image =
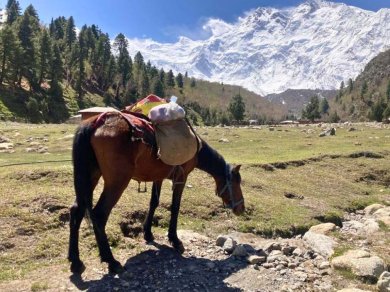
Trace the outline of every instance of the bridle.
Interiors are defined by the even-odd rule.
[[[224,186],[220,192],[219,193],[217,189],[216,192],[216,194],[217,196],[222,198],[222,195],[227,189],[229,193],[230,202],[227,206],[223,201],[224,208],[225,207],[232,209],[243,203],[244,199],[243,198],[237,202],[235,202],[233,194],[232,185],[232,181],[231,168],[229,164],[226,164],[225,179],[226,182]]]

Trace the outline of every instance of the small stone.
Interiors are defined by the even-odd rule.
[[[293,263],[289,263],[288,266],[288,268],[293,269],[295,269],[297,266],[297,264],[292,262]]]
[[[266,257],[264,256],[250,255],[252,256],[249,256],[247,260],[249,264],[257,264],[264,263],[266,261]]]
[[[263,249],[266,253],[270,253],[275,250],[281,250],[281,246],[280,243],[276,242],[272,242],[267,244],[263,247]]]
[[[267,269],[275,267],[274,266],[274,264],[272,263],[264,263],[262,266]]]
[[[327,261],[322,262],[319,266],[319,269],[322,270],[330,268],[330,263]]]
[[[274,262],[278,260],[282,260],[281,259],[283,255],[283,253],[279,250],[274,250],[268,255],[267,259],[267,262]]]
[[[296,248],[292,253],[294,255],[299,257],[303,256],[303,252],[300,248]]]

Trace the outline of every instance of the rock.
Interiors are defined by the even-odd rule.
[[[281,244],[277,242],[271,242],[267,244],[263,247],[263,250],[268,254],[274,250],[281,250]]]
[[[373,213],[374,218],[378,221],[381,221],[388,226],[390,226],[390,206],[388,207],[387,207],[379,209]]]
[[[379,225],[375,220],[370,218],[371,219],[367,219],[363,224],[363,226],[359,233],[362,233],[368,235],[372,234],[378,231],[379,229]]]
[[[313,226],[309,229],[310,232],[319,233],[317,234],[322,234],[326,235],[336,230],[336,225],[333,223],[324,223],[320,224]]]
[[[324,261],[326,262],[322,262],[319,266],[319,269],[322,270],[330,268],[330,263],[328,261]]]
[[[364,209],[365,215],[370,215],[374,214],[377,210],[384,208],[385,206],[381,204],[373,204],[368,206]]]
[[[242,245],[237,245],[234,249],[234,250],[232,254],[232,255],[236,256],[243,257],[247,256],[247,252],[244,246]]]
[[[0,143],[0,150],[9,150],[13,149],[14,145],[12,143],[4,142],[5,143]]]
[[[281,249],[282,253],[287,256],[291,255],[292,253],[296,248],[295,246],[283,246]]]
[[[385,265],[383,260],[377,256],[372,256],[367,251],[361,250],[349,250],[346,254],[336,257],[332,261],[332,266],[334,269],[345,270],[351,270],[351,272],[357,276],[365,279],[371,281],[376,281],[385,269]]]
[[[367,290],[363,290],[356,288],[345,288],[337,291],[340,292],[370,292]]]
[[[224,143],[229,143],[229,140],[225,138],[221,138],[217,141],[219,142]]]
[[[330,128],[328,129],[327,129],[319,134],[319,137],[330,136],[335,135],[336,133],[336,129],[334,128]]]
[[[228,237],[224,243],[222,247],[224,251],[228,253],[232,253],[234,250],[237,244],[237,242],[230,237]]]
[[[300,257],[303,256],[304,253],[303,252],[300,248],[296,248],[295,250],[294,248],[293,255]]]
[[[248,257],[247,260],[249,264],[260,264],[265,262],[266,261],[266,257],[264,256],[260,256],[252,255]]]
[[[377,287],[380,292],[389,292],[390,290],[390,272],[384,271],[380,276],[377,283]]]
[[[314,251],[327,258],[331,256],[333,254],[336,243],[332,238],[323,234],[313,233],[315,232],[307,231],[304,236],[303,239]]]
[[[219,235],[216,240],[216,245],[222,247],[227,239],[228,237],[224,235]]]
[[[283,253],[279,250],[274,250],[268,255],[267,260],[268,263],[273,262],[277,260],[281,260],[283,256]]]
[[[8,138],[4,136],[0,136],[0,143],[6,143],[10,142],[10,138],[9,140]]]

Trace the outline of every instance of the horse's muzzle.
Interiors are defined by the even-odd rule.
[[[241,215],[243,214],[245,210],[245,206],[243,202],[242,204],[240,204],[237,206],[232,209],[234,210],[232,210],[235,215]]]

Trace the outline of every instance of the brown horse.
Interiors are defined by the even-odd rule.
[[[110,212],[118,201],[131,179],[139,181],[148,181],[153,182],[152,193],[149,212],[144,224],[144,238],[148,241],[153,240],[151,229],[151,224],[154,212],[158,204],[162,181],[167,178],[173,180],[173,193],[168,238],[174,248],[181,252],[185,251],[182,243],[177,236],[177,222],[180,205],[181,197],[188,174],[195,168],[199,168],[214,177],[216,184],[216,194],[221,197],[224,205],[232,209],[234,214],[239,215],[244,211],[245,207],[240,185],[241,179],[239,172],[240,166],[233,167],[226,163],[222,156],[210,147],[206,142],[202,141],[202,147],[193,159],[179,166],[174,167],[165,164],[158,159],[155,147],[150,146],[142,139],[136,136],[136,129],[119,113],[113,112],[105,115],[104,121],[95,117],[86,121],[77,129],[73,145],[74,180],[76,196],[75,202],[70,211],[70,234],[68,259],[71,263],[71,272],[76,273],[82,273],[86,268],[80,259],[78,245],[80,224],[86,212],[91,219],[102,262],[108,262],[109,273],[120,273],[123,269],[122,265],[114,258],[109,245],[105,229]],[[104,189],[97,203],[94,207],[92,202],[93,192],[102,175],[104,182]]]

